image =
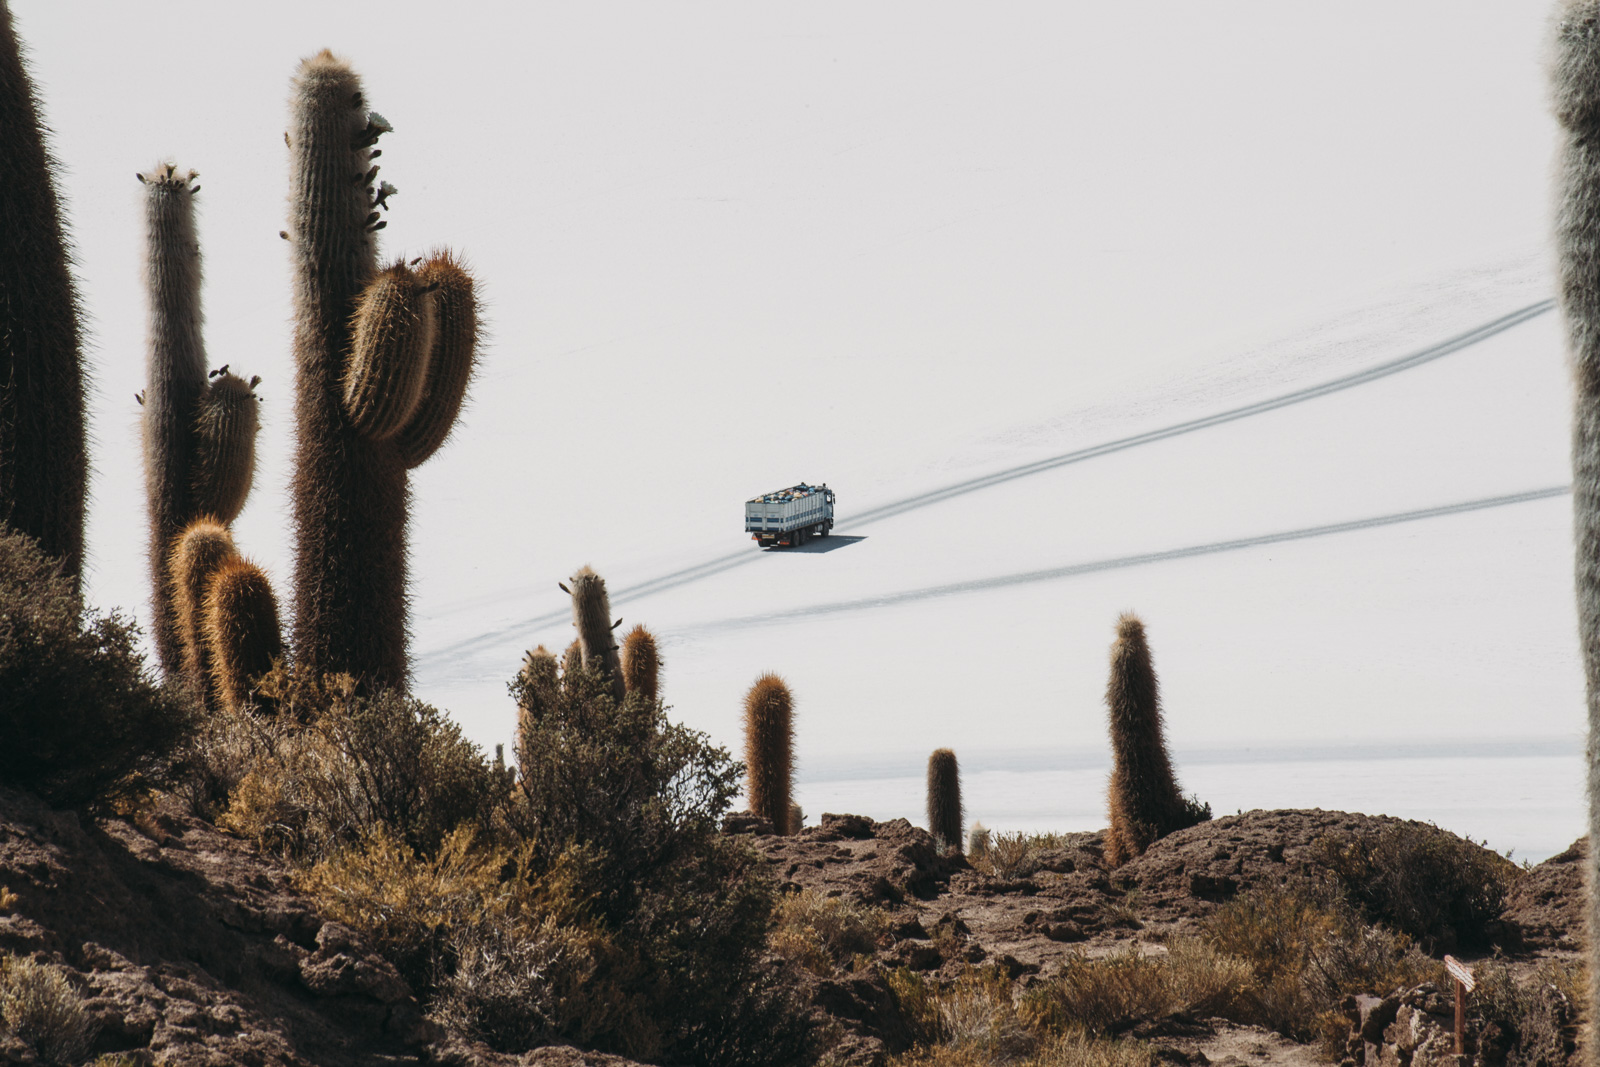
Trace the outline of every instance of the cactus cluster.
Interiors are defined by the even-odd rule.
[[[190,524],[203,517],[226,528],[242,510],[253,479],[255,440],[259,424],[256,377],[247,382],[223,368],[208,372],[202,329],[201,258],[194,217],[195,173],[166,163],[138,176],[145,189],[146,275],[149,310],[146,387],[140,396],[149,525],[148,546],[152,587],[153,639],[164,669],[172,676],[192,665],[174,602],[182,594],[171,586],[168,569],[177,539]],[[204,693],[203,675],[189,675],[189,681]]]
[[[169,562],[170,585],[173,591],[175,624],[181,645],[184,674],[209,706],[237,713],[248,707],[271,711],[271,704],[254,687],[283,654],[277,602],[266,576],[257,565],[239,555],[227,527],[204,517],[190,524],[177,538]]]
[[[59,560],[76,593],[80,584],[87,475],[84,381],[79,332],[78,303],[68,267],[69,256],[40,115],[7,3],[0,0],[0,521],[37,541],[45,553]]]
[[[449,253],[378,267],[377,236],[393,187],[378,181],[377,140],[393,127],[369,107],[359,79],[347,64],[325,51],[304,61],[294,80],[291,103],[291,212],[286,237],[294,266],[297,449],[292,489],[296,547],[294,649],[298,660],[314,673],[348,672],[368,688],[404,688],[408,677],[406,581],[407,472],[432,456],[453,429],[472,373],[478,329],[473,280]]]

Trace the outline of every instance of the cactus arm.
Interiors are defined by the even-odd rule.
[[[478,336],[478,306],[471,277],[448,251],[434,254],[417,272],[424,284],[437,287],[434,294],[436,336],[422,398],[414,414],[396,440],[407,469],[418,467],[441,447],[455,427],[475,365]]]
[[[394,437],[412,420],[422,400],[435,343],[434,290],[401,262],[382,271],[364,291],[355,317],[351,348],[343,376],[343,407],[354,429],[369,440],[382,441]]]
[[[193,498],[196,513],[210,515],[223,524],[230,524],[242,510],[253,481],[256,437],[259,426],[258,400],[250,383],[224,370],[210,384],[200,402],[194,427]]]
[[[641,624],[635,626],[625,637],[622,649],[622,673],[627,693],[639,693],[647,701],[653,703],[659,698],[659,675],[661,663],[654,635]]]
[[[69,270],[64,228],[52,179],[53,164],[46,147],[38,108],[7,3],[0,0],[0,521],[37,540],[45,553],[60,560],[76,591],[80,589],[87,471],[84,387],[77,300]]]

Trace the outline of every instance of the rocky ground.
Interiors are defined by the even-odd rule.
[[[134,1063],[191,1064],[541,1064],[553,1067],[627,1067],[620,1058],[550,1048],[515,1058],[443,1043],[400,976],[347,928],[324,920],[290,887],[287,869],[240,840],[169,806],[131,821],[89,821],[13,792],[0,793],[0,949],[64,965],[100,1026],[95,1052],[125,1052]],[[1328,830],[1368,828],[1383,820],[1341,813],[1276,811],[1222,818],[1159,841],[1146,855],[1113,873],[1104,869],[1098,834],[1068,835],[1060,848],[1035,854],[1004,878],[979,873],[958,856],[938,857],[927,834],[905,822],[832,815],[792,837],[750,834],[783,883],[884,906],[892,924],[879,953],[882,963],[950,977],[970,963],[997,963],[1026,985],[1073,953],[1101,954],[1135,944],[1157,953],[1165,940],[1246,887],[1280,885],[1304,871],[1309,843]],[[1573,953],[1581,930],[1581,852],[1575,848],[1532,870],[1518,885],[1504,918],[1519,929],[1528,953]],[[812,980],[814,1001],[846,1035],[840,1058],[868,1064],[906,1045],[908,1037],[882,981],[858,974]],[[1173,1063],[1249,1065],[1325,1062],[1323,1056],[1264,1031],[1181,1019],[1152,1034]],[[35,1062],[33,1051],[14,1038],[0,1039],[0,1062]]]

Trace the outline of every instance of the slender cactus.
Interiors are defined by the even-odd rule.
[[[254,684],[271,670],[283,651],[276,598],[265,574],[254,563],[236,556],[224,561],[213,573],[207,585],[202,628],[203,640],[209,655],[213,689],[221,707],[237,714],[252,705],[266,712],[276,710],[269,700],[256,694]]]
[[[541,644],[526,654],[518,679],[524,683],[518,709],[516,743],[514,747],[524,779],[529,777],[529,769],[523,762],[532,759],[533,753],[526,750],[524,739],[528,734],[531,719],[546,708],[553,707],[558,697],[559,686],[557,658]]]
[[[227,528],[207,517],[190,523],[174,541],[169,563],[170,587],[172,591],[175,626],[181,642],[181,675],[205,706],[216,707],[210,651],[203,630],[206,597],[211,577],[228,561],[237,557],[235,545]]]
[[[1559,300],[1564,316],[1574,389],[1572,479],[1579,634],[1586,681],[1588,728],[1587,767],[1589,847],[1586,862],[1589,976],[1588,1019],[1600,1019],[1600,844],[1600,1],[1565,0],[1556,7],[1551,72],[1554,112],[1562,128],[1555,232],[1558,255]],[[1584,1059],[1591,1065],[1600,1065],[1600,1040],[1586,1033]]]
[[[776,834],[791,833],[790,814],[793,752],[792,695],[780,676],[768,673],[760,677],[748,692],[745,702],[745,759],[747,767],[747,789],[751,812],[769,820]]]
[[[561,675],[565,685],[571,685],[576,675],[582,668],[582,648],[580,640],[574,639],[564,651],[560,661]]]
[[[609,600],[604,580],[586,565],[571,580],[570,592],[574,619],[584,669],[602,673],[608,680],[613,697],[619,706],[627,694],[618,648],[614,639],[614,624],[611,618]]]
[[[640,624],[629,631],[624,640],[621,653],[621,668],[626,691],[630,693],[639,693],[652,704],[659,698],[659,675],[661,663],[654,637],[647,628]]]
[[[947,748],[939,748],[930,755],[927,767],[927,814],[929,830],[938,852],[961,852],[963,841],[962,828],[964,813],[962,804],[958,762],[954,752]]]
[[[183,670],[185,641],[179,626],[167,569],[176,538],[202,514],[225,526],[239,515],[252,484],[258,415],[254,380],[247,383],[223,369],[207,375],[201,299],[202,265],[194,218],[195,174],[166,163],[138,176],[145,187],[146,254],[145,269],[149,308],[149,324],[142,420],[154,641],[164,669],[171,675]]]
[[[419,439],[444,441],[459,409],[464,379],[433,391],[429,373],[438,339],[432,304],[445,284],[432,277],[418,284],[404,268],[379,275],[375,234],[387,224],[378,217],[395,189],[378,181],[373,146],[392,127],[368,106],[358,77],[344,62],[325,51],[304,61],[295,77],[291,101],[291,206],[288,239],[295,271],[295,331],[297,448],[292,490],[296,543],[294,647],[298,661],[313,673],[348,672],[367,688],[404,687],[408,679],[406,530],[409,514],[408,468],[421,461]],[[450,343],[476,338],[476,306],[468,300],[472,328],[451,324]],[[473,356],[468,351],[463,378],[470,373]],[[453,349],[446,362],[464,358]]]
[[[80,589],[87,471],[84,384],[76,295],[68,267],[68,252],[39,110],[7,1],[0,0],[0,521],[35,539],[46,554],[59,560],[76,593]]]
[[[1110,828],[1106,838],[1105,857],[1110,866],[1118,866],[1143,853],[1154,840],[1201,820],[1184,801],[1174,776],[1166,748],[1157,680],[1142,621],[1129,612],[1118,619],[1117,638],[1112,647],[1107,699],[1114,764],[1109,788]]]

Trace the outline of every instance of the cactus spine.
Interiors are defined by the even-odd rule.
[[[206,706],[215,706],[215,695],[212,685],[214,676],[209,649],[203,631],[207,590],[212,576],[238,554],[228,528],[208,518],[202,518],[188,525],[176,539],[171,550],[169,570],[175,628],[180,642],[182,678]]]
[[[777,834],[792,832],[790,821],[791,788],[793,765],[792,697],[787,686],[779,676],[769,673],[761,676],[748,692],[745,702],[745,760],[747,767],[747,787],[750,809],[753,813],[768,819]]]
[[[393,187],[377,183],[372,147],[391,126],[367,106],[359,79],[345,63],[326,51],[303,61],[292,86],[290,133],[291,177],[289,240],[295,275],[295,334],[297,447],[292,491],[296,542],[294,649],[299,661],[314,673],[348,672],[369,688],[404,687],[408,674],[405,549],[409,502],[406,470],[421,459],[403,445],[420,419],[440,442],[447,435],[460,399],[428,391],[436,292],[433,281],[398,286],[403,298],[381,299],[385,282],[377,270],[376,234]],[[409,323],[388,332],[379,325]]]
[[[1589,843],[1586,865],[1589,972],[1588,1019],[1600,1018],[1600,843],[1600,4],[1593,0],[1566,0],[1556,8],[1551,76],[1555,115],[1562,128],[1555,227],[1558,256],[1559,297],[1565,323],[1574,387],[1574,407],[1572,452],[1578,622],[1587,692]],[[1589,1064],[1600,1063],[1600,1040],[1588,1034],[1583,1055]]]
[[[252,705],[275,711],[254,693],[254,683],[270,671],[283,652],[276,599],[266,575],[251,561],[235,556],[222,562],[207,581],[202,629],[203,643],[209,655],[213,689],[222,708],[237,713]]]
[[[586,565],[571,580],[570,594],[583,669],[603,674],[607,678],[614,699],[620,705],[627,694],[618,648],[614,639],[614,624],[611,619],[609,600],[604,580]]]
[[[59,559],[76,592],[80,587],[87,474],[84,388],[76,296],[68,268],[68,253],[38,108],[6,0],[0,0],[0,518],[1,522],[35,539],[46,554]]]
[[[627,693],[639,693],[649,702],[653,703],[659,698],[659,673],[661,664],[654,637],[646,627],[639,623],[624,638],[621,655],[621,669]]]
[[[194,216],[195,174],[164,163],[138,178],[146,187],[146,278],[149,308],[149,324],[142,425],[149,531],[148,542],[154,641],[164,669],[171,675],[183,669],[185,640],[178,622],[167,572],[175,540],[191,522],[203,514],[226,526],[241,511],[252,481],[258,414],[253,387],[225,370],[207,376],[200,295],[202,270]]]
[[[1118,619],[1117,638],[1111,649],[1111,668],[1106,698],[1114,763],[1109,789],[1110,829],[1106,837],[1105,859],[1112,866],[1118,866],[1143,853],[1154,840],[1196,821],[1186,817],[1187,810],[1172,771],[1166,747],[1157,680],[1142,621],[1130,612]]]
[[[961,852],[963,839],[962,828],[964,814],[961,796],[958,761],[954,752],[947,748],[939,748],[930,755],[927,767],[927,814],[929,830],[939,853]]]

